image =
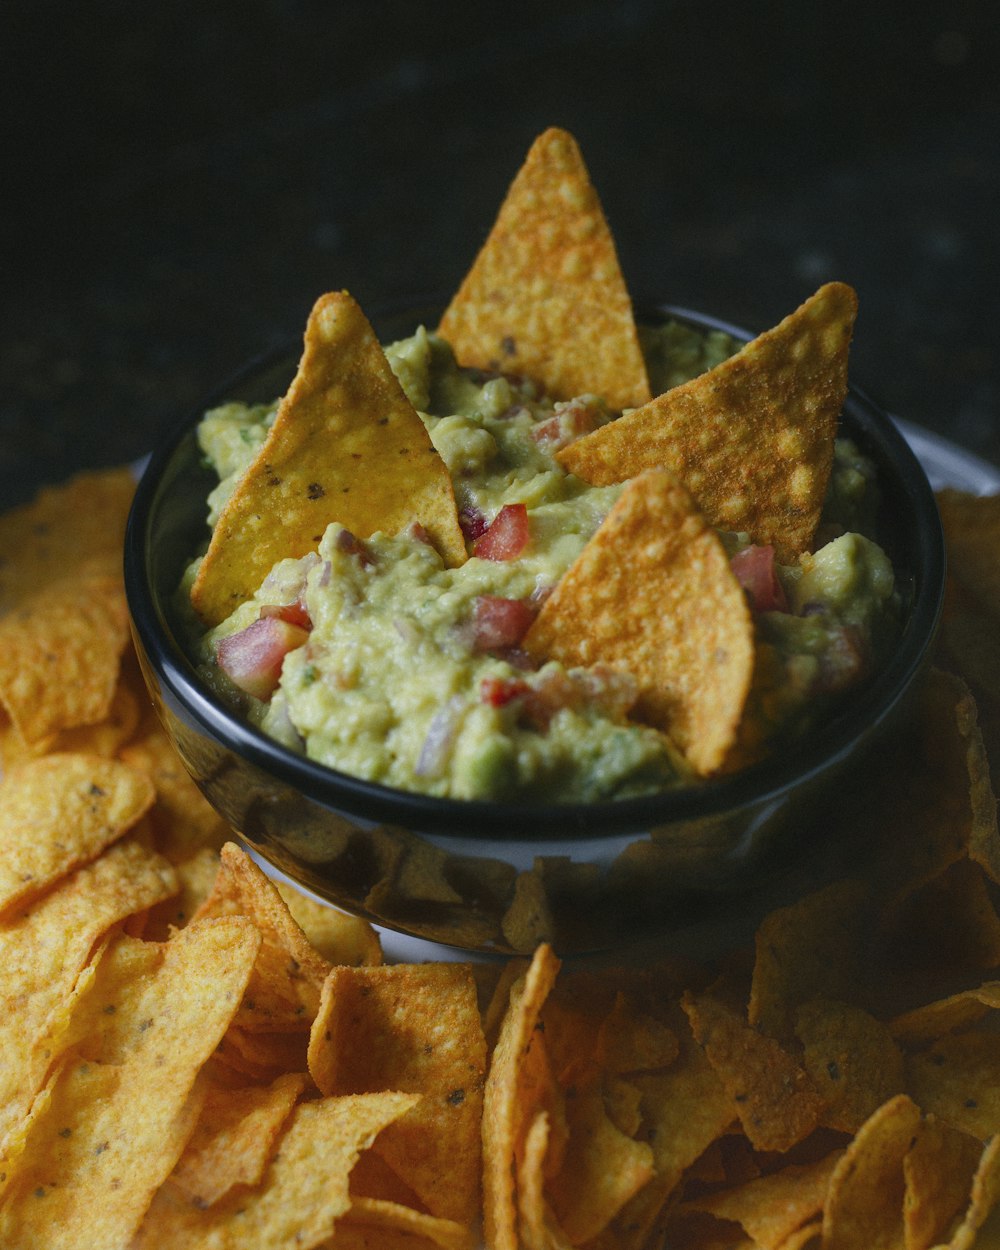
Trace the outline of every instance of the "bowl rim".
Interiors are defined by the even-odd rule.
[[[251,360],[181,423],[150,456],[138,484],[125,533],[124,576],[133,633],[154,672],[162,698],[172,709],[246,762],[330,811],[349,811],[353,817],[478,842],[543,827],[545,840],[570,843],[645,831],[673,823],[721,816],[767,805],[843,763],[853,752],[859,737],[876,731],[896,710],[926,662],[941,616],[945,570],[944,537],[933,492],[920,461],[890,417],[860,387],[849,385],[843,413],[893,466],[903,493],[914,502],[915,587],[912,604],[899,644],[880,670],[862,687],[844,710],[808,732],[802,744],[732,774],[689,786],[645,795],[583,803],[449,798],[415,793],[359,778],[307,759],[270,738],[223,704],[199,677],[171,623],[169,608],[152,582],[149,562],[150,528],[164,497],[164,474],[185,447],[203,413],[287,361],[291,367],[301,348],[298,343],[280,346]],[[744,327],[682,306],[651,303],[638,307],[638,318],[675,319],[705,331],[720,330],[745,343],[755,335]],[[440,306],[427,300],[408,306],[413,316]],[[397,309],[386,316],[400,318],[406,310]]]

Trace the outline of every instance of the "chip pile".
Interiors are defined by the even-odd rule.
[[[39,654],[39,687],[93,653],[100,682],[32,722],[5,684],[0,805],[0,1240],[4,1247],[370,1247],[376,1250],[548,1250],[576,1245],[601,1250],[858,1250],[862,1247],[965,1250],[994,1243],[1000,1212],[1000,841],[989,767],[1000,695],[996,657],[1000,600],[981,536],[998,523],[997,500],[942,494],[951,561],[948,612],[938,656],[907,729],[886,761],[875,802],[844,816],[838,836],[864,872],[834,871],[762,918],[750,940],[700,962],[576,960],[564,965],[547,945],[508,964],[385,964],[373,929],[263,875],[200,796],[152,715],[130,650],[101,624],[123,610],[121,582],[108,569],[104,617],[82,612],[66,655]],[[131,479],[119,472],[83,476],[0,520],[5,627],[30,658],[42,603],[62,622],[64,568],[74,566],[82,600],[106,534],[121,533]],[[104,510],[89,539],[71,523],[85,499],[85,516]],[[47,545],[31,577],[31,534]],[[73,544],[71,561],[58,559],[59,533]]]

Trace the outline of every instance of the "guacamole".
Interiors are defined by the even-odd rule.
[[[560,467],[554,452],[618,416],[595,394],[552,403],[526,379],[458,367],[446,341],[422,329],[385,349],[390,364],[450,472],[470,557],[458,567],[448,568],[417,523],[404,532],[359,538],[338,524],[329,526],[314,552],[277,563],[251,599],[207,633],[191,619],[193,652],[205,678],[267,734],[326,766],[390,786],[451,798],[589,801],[630,796],[695,782],[687,766],[663,733],[629,718],[638,690],[629,673],[603,666],[568,669],[555,661],[536,666],[518,645],[538,609],[605,517],[623,487],[592,487]],[[752,546],[745,534],[722,535],[735,570],[752,603],[757,637],[757,670],[737,754],[748,761],[801,730],[873,669],[893,635],[897,604],[891,563],[871,537],[875,486],[872,466],[850,443],[839,442],[818,549],[791,568],[775,564],[772,549]],[[263,442],[276,413],[277,405],[226,404],[206,414],[198,431],[201,450],[221,480],[208,499],[211,525]],[[641,331],[653,386],[665,389],[711,368],[737,349],[734,339],[673,324]],[[185,577],[181,600],[198,570],[196,560]]]

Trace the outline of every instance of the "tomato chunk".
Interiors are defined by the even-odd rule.
[[[783,587],[778,579],[775,566],[775,554],[773,546],[752,545],[733,556],[730,563],[734,574],[750,597],[753,611],[758,612],[776,611],[788,612],[788,604]]]
[[[514,700],[529,693],[532,689],[525,681],[518,679],[507,679],[495,676],[487,676],[482,679],[480,685],[480,697],[482,702],[494,707],[502,707]]]
[[[483,535],[476,540],[473,546],[473,556],[496,561],[506,561],[514,559],[523,551],[529,540],[530,533],[526,504],[505,504],[496,515]]]
[[[265,605],[261,607],[260,618],[267,618],[274,617],[308,631],[312,629],[312,622],[308,610],[302,601],[298,600],[290,604],[284,605]]]
[[[278,684],[285,655],[303,644],[310,637],[307,630],[275,616],[263,616],[246,628],[221,640],[217,646],[216,657],[220,667],[236,686],[259,700],[268,700]]]
[[[475,601],[473,628],[473,649],[478,652],[486,652],[517,646],[534,620],[537,610],[529,601],[489,595],[479,595]]]

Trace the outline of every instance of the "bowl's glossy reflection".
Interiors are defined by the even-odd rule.
[[[205,499],[213,480],[201,466],[194,432],[198,414],[151,460],[137,492],[126,543],[126,581],[136,643],[146,679],[165,727],[202,792],[242,837],[278,868],[341,907],[403,932],[470,949],[520,952],[547,938],[563,952],[600,949],[671,932],[707,914],[726,909],[737,896],[817,851],[830,805],[864,801],[865,785],[877,783],[878,746],[900,712],[927,657],[939,616],[944,572],[943,543],[934,499],[920,466],[891,421],[862,394],[851,390],[842,427],[877,464],[882,495],[879,537],[891,557],[908,605],[901,639],[885,668],[837,716],[793,749],[735,776],[691,790],[588,805],[467,802],[408,794],[339,774],[287,751],[235,717],[200,683],[175,634],[170,607],[182,570],[205,536]],[[285,391],[298,357],[293,353],[255,366],[218,397],[262,403]],[[686,311],[666,308],[656,312],[747,337],[744,331]],[[377,328],[386,337],[406,333],[421,320],[420,310]]]

